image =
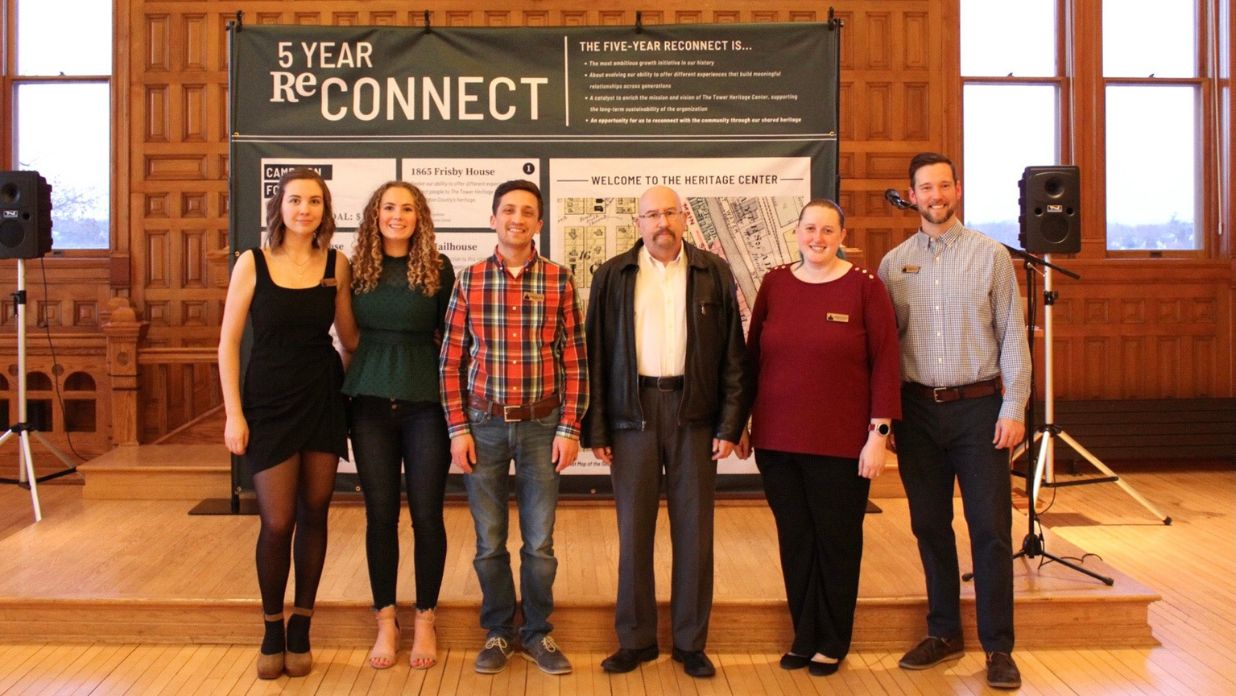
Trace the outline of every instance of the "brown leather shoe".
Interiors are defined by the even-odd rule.
[[[951,638],[943,638],[932,636],[928,636],[901,658],[899,665],[902,669],[915,670],[927,669],[943,662],[961,658],[964,653],[964,645],[961,637]]]
[[[1019,670],[1010,653],[1000,652],[987,653],[986,662],[986,680],[988,685],[994,688],[1005,689],[1019,689],[1022,683]]]

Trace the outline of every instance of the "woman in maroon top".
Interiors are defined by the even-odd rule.
[[[748,343],[758,382],[752,419],[751,442],[778,530],[781,561],[795,638],[780,664],[785,669],[808,667],[814,676],[836,673],[850,646],[862,551],[862,527],[871,480],[882,473],[890,421],[900,416],[900,369],[895,315],[884,285],[875,275],[837,256],[845,238],[844,213],[832,200],[813,200],[801,211],[795,234],[802,261],[772,269],[763,279],[752,313]]]

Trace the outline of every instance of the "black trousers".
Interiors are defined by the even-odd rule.
[[[910,507],[912,529],[916,538],[925,575],[928,600],[928,633],[940,637],[962,636],[960,613],[960,576],[956,540],[952,525],[954,480],[959,484],[971,545],[979,639],[986,652],[1011,652],[1014,644],[1010,474],[1007,451],[993,448],[992,439],[1003,397],[998,395],[939,404],[903,389],[902,394],[903,419],[894,425],[900,472]]]
[[[682,391],[661,392],[654,387],[640,389],[646,427],[643,431],[625,430],[614,432],[612,477],[619,530],[619,583],[614,626],[622,648],[640,648],[657,644],[657,612],[654,569],[654,545],[661,484],[665,482],[672,548],[671,615],[674,648],[690,651],[705,649],[713,595],[713,535],[716,464],[711,458],[712,428],[679,426],[676,419]]]
[[[871,480],[858,476],[858,460],[757,449],[756,462],[762,476],[766,496],[777,525],[780,556],[789,609],[794,628],[794,640],[790,649],[795,654],[810,656],[817,652],[840,660],[847,655],[851,642],[858,591],[863,542],[863,523]]]
[[[404,482],[413,529],[416,605],[418,609],[436,608],[443,575],[447,546],[443,515],[445,486],[450,463],[449,439],[442,407],[435,402],[413,402],[361,396],[352,399],[348,410],[354,457],[366,507],[366,552],[374,609],[395,604],[397,576],[400,554],[398,529],[401,501],[400,470],[405,469]]]

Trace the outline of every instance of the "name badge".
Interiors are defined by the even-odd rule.
[[[920,271],[920,266],[916,265],[906,265],[901,269],[903,273],[910,274],[918,274]]]
[[[849,314],[833,313],[826,313],[826,320],[830,322],[849,323]]]
[[[337,280],[334,278],[326,278],[321,280],[320,286],[325,287],[337,287]]]
[[[524,295],[524,300],[532,302],[543,302],[545,298],[544,294],[540,293],[530,292],[526,292]]]

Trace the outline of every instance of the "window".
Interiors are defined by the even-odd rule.
[[[1105,90],[1107,241],[1108,249],[1189,250],[1201,248],[1198,227],[1201,192],[1198,179],[1201,157],[1198,140],[1201,83],[1198,77],[1197,9],[1182,2],[1170,7],[1151,0],[1103,0],[1103,69]]]
[[[1098,9],[1087,0],[960,0],[963,143],[962,177],[966,223],[1012,246],[1018,246],[1018,182],[1025,166],[1091,162],[1097,166],[1082,169],[1082,191],[1096,192],[1106,209],[1082,212],[1085,225],[1105,224],[1107,250],[1193,251],[1205,248],[1206,186],[1218,180],[1217,173],[1206,173],[1207,138],[1216,137],[1205,108],[1215,92],[1205,65],[1205,16],[1217,6],[1215,0],[1195,0],[1164,5],[1156,0],[1103,0]],[[1092,105],[1101,111],[1096,118],[1085,112]],[[1092,55],[1101,44],[1101,60]]]
[[[1018,218],[1020,211],[1018,183],[1025,167],[1058,164],[1061,149],[1060,120],[1062,80],[1058,73],[1056,51],[1056,0],[1025,0],[1021,2],[993,2],[989,0],[961,0],[961,67],[963,78],[963,141],[962,186],[966,224],[1006,244],[1020,248]]]
[[[5,170],[37,170],[52,187],[53,249],[107,249],[110,243],[110,86],[112,59],[112,3],[99,0],[1,0],[15,27],[13,46],[7,47],[1,58],[8,69],[1,71],[6,98],[1,101],[11,113],[5,114],[5,143],[0,146]]]

